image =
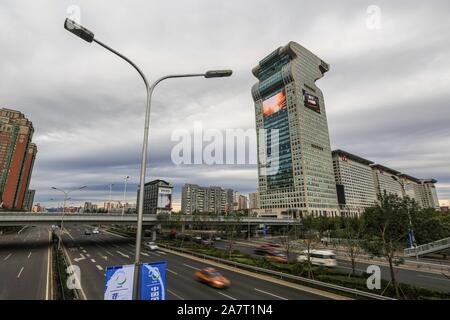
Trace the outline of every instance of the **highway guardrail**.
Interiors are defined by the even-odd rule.
[[[245,264],[224,259],[204,254],[193,252],[189,250],[181,248],[174,247],[169,245],[162,244],[158,244],[159,246],[176,251],[182,252],[188,254],[201,258],[210,260],[228,265],[239,268],[255,271],[272,275],[277,276],[277,277],[294,280],[321,288],[325,289],[332,290],[366,298],[377,300],[396,300],[396,299],[359,290],[345,287],[316,280],[310,279],[281,272],[258,267]]]

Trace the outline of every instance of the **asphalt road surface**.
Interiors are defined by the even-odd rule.
[[[450,293],[450,279],[440,274],[397,268],[395,269],[396,275],[396,279],[400,282],[434,290],[444,291],[442,292]],[[247,254],[254,255],[254,246],[236,243],[233,244],[233,248]],[[351,262],[344,259],[339,259],[339,255],[337,258],[338,262],[337,270],[338,269],[344,272],[351,272]],[[381,273],[382,278],[388,281],[391,279],[389,267],[384,265],[380,265]],[[356,271],[360,274],[367,271],[367,267],[371,264],[367,263],[362,263],[358,262],[356,265]],[[219,248],[228,248],[228,243],[224,241],[217,241],[213,244]],[[297,255],[296,253],[290,254],[290,259],[295,259]],[[376,265],[376,262],[372,263]]]
[[[18,233],[0,235],[0,300],[42,300],[49,299],[51,290],[50,279],[51,265],[49,265],[51,250],[49,236],[49,229],[44,227],[29,227],[23,229]]]
[[[169,300],[221,300],[225,299],[234,300],[249,300],[253,299],[264,300],[272,300],[276,299],[287,300],[293,299],[297,300],[326,299],[325,297],[315,294],[228,270],[215,268],[231,281],[231,286],[223,290],[215,289],[197,281],[194,276],[195,270],[208,266],[196,260],[161,251],[150,251],[144,248],[140,255],[143,262],[167,261],[167,294]],[[83,298],[90,300],[95,299],[103,299],[105,283],[105,268],[109,266],[132,264],[134,255],[134,243],[132,239],[122,238],[102,231],[98,234],[84,235],[86,227],[82,226],[67,228],[67,232],[63,237],[63,242],[72,263],[80,267]]]

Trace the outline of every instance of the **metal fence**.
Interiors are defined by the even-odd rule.
[[[356,296],[372,299],[379,300],[397,300],[392,298],[359,290],[345,287],[316,280],[306,278],[272,270],[267,269],[249,265],[220,258],[190,251],[185,249],[175,247],[163,244],[158,244],[162,247],[176,251],[182,252],[188,254],[201,258],[210,260],[232,266],[238,268],[254,271],[276,276],[282,279],[289,279],[314,286],[314,287],[342,292]]]

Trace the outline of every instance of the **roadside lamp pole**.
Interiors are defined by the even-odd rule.
[[[148,146],[148,136],[150,119],[151,101],[152,94],[155,87],[164,80],[172,78],[202,77],[209,78],[228,77],[232,75],[232,70],[218,70],[208,71],[204,73],[178,74],[164,76],[158,79],[150,86],[143,72],[131,60],[95,38],[94,33],[83,27],[72,20],[66,18],[64,28],[84,40],[90,43],[94,42],[98,44],[121,58],[130,64],[139,74],[143,80],[146,87],[147,97],[146,110],[145,115],[144,134],[141,158],[138,211],[136,237],[135,266],[133,293],[133,300],[139,300],[139,278],[140,256],[142,236],[143,207],[144,201],[144,193]]]
[[[84,186],[68,191],[63,190],[55,187],[50,187],[54,190],[56,190],[61,192],[64,194],[63,211],[61,218],[61,222],[60,235],[58,244],[58,248],[60,248],[61,241],[63,229],[63,224],[65,212],[66,202],[70,199],[68,196],[70,193],[76,191],[81,190],[87,187],[88,186]]]

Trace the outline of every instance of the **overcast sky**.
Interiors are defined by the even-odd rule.
[[[295,40],[330,64],[331,70],[318,83],[324,93],[332,146],[351,152],[419,178],[437,178],[439,199],[450,199],[450,26],[448,1],[261,1],[214,0],[184,1],[43,0],[39,1],[3,0],[0,5],[0,106],[20,110],[33,122],[38,152],[31,183],[37,191],[35,201],[52,205],[63,197],[51,190],[51,186],[70,188],[87,185],[87,189],[72,196],[74,204],[90,201],[100,202],[109,198],[109,184],[114,183],[112,199],[122,199],[124,176],[130,175],[128,199],[134,203],[138,179],[145,107],[145,90],[141,79],[129,65],[98,45],[85,42],[63,29],[64,18],[80,14],[81,23],[95,33],[96,37],[129,57],[142,67],[150,81],[169,73],[200,72],[210,69],[234,69],[233,77],[225,79],[189,79],[171,80],[159,86],[155,92],[150,126],[149,169],[147,179],[161,178],[175,183],[175,202],[180,202],[179,188],[186,182],[230,187],[245,193],[257,190],[256,165],[224,166],[176,166],[169,157],[175,143],[170,139],[174,129],[181,128],[192,131],[196,120],[206,128],[223,130],[231,128],[254,129],[255,125],[251,87],[256,81],[250,71],[261,59],[278,47]],[[379,6],[381,17],[380,24],[375,24],[377,14],[367,9],[371,5]]]

